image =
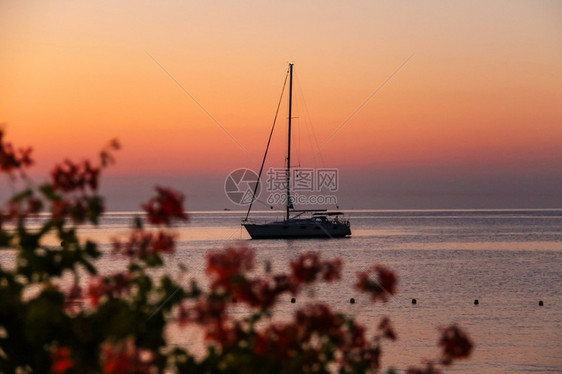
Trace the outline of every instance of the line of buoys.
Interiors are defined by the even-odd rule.
[[[350,298],[349,301],[350,304],[354,304],[356,303],[356,299],[354,298]],[[416,298],[412,298],[411,300],[411,304],[415,305],[417,304],[417,300]],[[479,299],[474,299],[473,305],[479,305]],[[544,302],[541,300],[540,299],[538,305],[540,306],[544,306]],[[292,297],[290,301],[292,303],[296,303],[296,298]],[[232,300],[233,303],[236,303],[238,299],[234,298]]]

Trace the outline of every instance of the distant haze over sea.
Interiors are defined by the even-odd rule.
[[[529,209],[562,208],[562,177],[543,178],[526,176],[498,177],[483,175],[445,176],[431,176],[413,172],[408,175],[391,175],[384,173],[377,175],[359,175],[351,173],[341,172],[339,191],[334,193],[337,197],[339,208],[343,210],[350,209]],[[101,193],[106,199],[108,211],[136,211],[140,209],[140,204],[147,201],[152,194],[155,185],[168,186],[181,191],[186,195],[186,210],[245,210],[246,206],[235,205],[229,201],[224,191],[224,181],[227,176],[125,176],[103,175],[101,186]],[[3,186],[0,190],[0,197],[5,199],[9,190]],[[256,203],[256,210],[270,209],[265,204]]]

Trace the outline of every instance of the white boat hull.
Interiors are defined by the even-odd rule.
[[[273,222],[265,224],[255,224],[245,223],[243,224],[252,239],[261,239],[306,238],[339,238],[351,235],[351,231],[349,225],[343,222],[311,222],[280,221],[282,222]]]

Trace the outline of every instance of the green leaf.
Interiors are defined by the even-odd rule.
[[[56,193],[55,189],[53,188],[52,184],[48,183],[45,183],[39,187],[39,189],[44,196],[48,200],[52,202],[59,201],[63,198],[62,197]]]
[[[143,224],[142,220],[139,216],[135,216],[133,220],[133,228],[136,229],[141,229],[143,228]]]
[[[90,197],[86,197],[85,199],[88,206],[88,219],[92,224],[97,225],[99,224],[99,218],[103,212],[104,208],[103,200],[99,195],[95,195]]]
[[[97,258],[101,256],[101,252],[99,251],[97,247],[97,243],[88,240],[85,245],[84,249],[85,253],[89,256],[93,258]]]
[[[19,203],[23,200],[33,196],[33,190],[28,188],[14,195],[10,200],[15,203]]]

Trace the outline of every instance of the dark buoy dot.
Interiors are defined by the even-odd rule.
[[[414,297],[411,302],[411,303],[415,305],[416,303],[417,305],[417,301]]]
[[[295,303],[296,301],[297,300],[293,297],[292,299],[291,297],[291,303]]]
[[[543,306],[544,304],[542,300],[539,301],[539,306]]]
[[[479,300],[477,299],[474,300],[474,305],[479,305]]]
[[[355,304],[355,299],[353,298],[351,298],[350,301],[351,304]]]

